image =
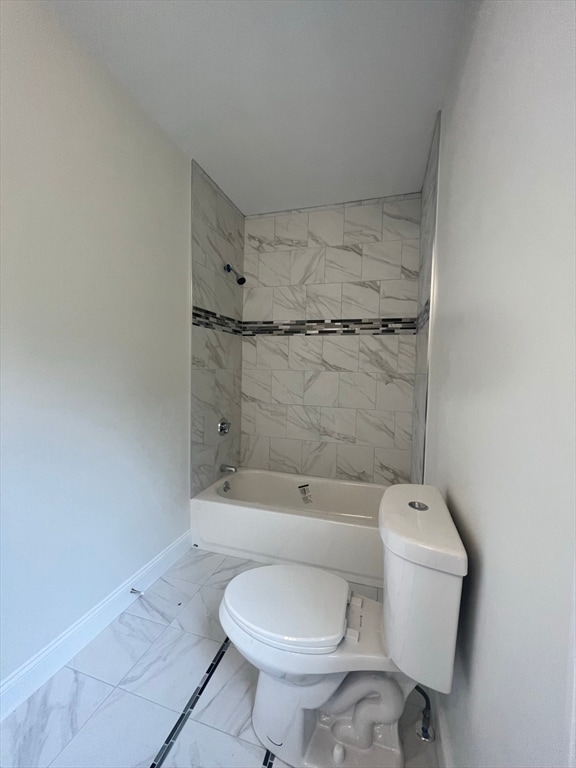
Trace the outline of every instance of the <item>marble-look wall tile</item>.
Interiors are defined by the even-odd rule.
[[[349,371],[354,372],[358,371],[359,343],[359,336],[334,336],[329,338],[324,338],[322,358],[325,370],[330,371]]]
[[[306,248],[308,243],[308,213],[301,213],[297,212],[288,214],[275,216],[275,247],[279,250],[291,250],[295,248]]]
[[[395,412],[395,427],[394,448],[405,450],[410,450],[411,446],[412,432],[412,412]]]
[[[289,338],[285,338],[270,336],[266,337],[262,336],[257,338],[257,368],[278,369],[285,369],[289,367],[288,364]]]
[[[271,438],[270,445],[270,470],[275,471],[300,474],[302,470],[302,440],[287,439]]]
[[[389,280],[381,281],[380,286],[380,317],[416,317],[417,307],[418,281],[412,280],[401,279],[399,280]]]
[[[287,422],[286,437],[299,440],[319,440],[320,436],[320,408],[313,406],[307,406],[287,405]]]
[[[215,403],[215,372],[211,370],[203,370],[199,369],[191,371],[191,408],[192,412],[206,410],[213,407]]]
[[[316,370],[303,371],[303,402],[305,405],[326,406],[338,406],[339,374],[335,372],[328,372]]]
[[[344,408],[374,408],[376,401],[376,378],[372,375],[368,373],[347,373],[343,372],[339,374],[339,407]]]
[[[358,409],[357,414],[356,443],[376,447],[392,448],[395,444],[395,412],[370,409]]]
[[[272,378],[271,385],[271,403],[304,405],[304,371],[280,370],[271,373]]]
[[[241,424],[244,437],[244,451],[259,449],[247,459],[256,465],[314,474],[335,478],[337,463],[336,445],[363,450],[340,453],[339,477],[373,478],[373,450],[399,450],[401,458],[405,456],[415,362],[415,336],[330,333],[318,335],[261,335],[242,341],[243,369],[267,372],[271,378],[244,377]],[[250,217],[246,222],[245,260],[247,320],[275,322],[416,316],[420,226],[420,195],[413,194]],[[254,440],[259,437],[272,442],[258,445]],[[224,361],[225,350],[215,349]],[[384,477],[381,464],[374,470]],[[250,294],[250,288],[265,292]],[[361,457],[368,466],[359,467]]]
[[[306,294],[307,290],[305,286],[284,286],[274,288],[273,309],[273,320],[276,322],[295,320],[303,320],[306,316],[307,301]]]
[[[244,289],[243,318],[244,321],[260,321],[273,319],[273,287],[256,287]]]
[[[336,450],[337,446],[335,443],[331,443],[308,441],[302,441],[302,473],[310,475],[331,478],[335,478],[336,462]]]
[[[320,428],[319,433],[321,442],[354,443],[356,439],[356,410],[353,408],[336,408],[320,407]]]
[[[243,467],[258,469],[269,469],[269,437],[241,435],[240,458],[240,462]]]
[[[402,275],[402,265],[403,241],[399,240],[397,241],[386,241],[363,246],[362,265],[362,280],[378,280],[399,279]]]
[[[290,255],[283,252],[277,253],[262,253],[259,255],[258,278],[259,287],[272,287],[277,286],[290,285],[291,279],[290,273],[291,269],[291,264]],[[249,318],[244,317],[245,320]]]
[[[396,449],[382,448],[376,448],[374,451],[374,482],[387,486],[393,484],[409,482],[410,470],[411,454],[409,450],[404,451]]]
[[[378,242],[382,240],[382,205],[375,204],[373,205],[362,205],[350,206],[346,205],[344,216],[344,244],[369,243]]]
[[[342,285],[338,283],[333,284],[311,284],[306,287],[307,296],[306,311],[306,319],[310,320],[331,319],[335,319],[341,317],[342,305]]]
[[[413,402],[414,376],[407,374],[380,373],[374,375],[378,376],[376,383],[376,406],[377,410],[411,411]]]
[[[275,223],[274,218],[248,218],[245,222],[245,253],[264,252],[270,252],[274,250],[275,246]]]
[[[317,337],[297,336],[292,336],[289,341],[289,368],[293,370],[320,370],[323,366],[323,340]]]
[[[418,239],[420,235],[420,220],[421,204],[420,199],[415,199],[389,203],[383,203],[382,240],[391,240]]]
[[[244,369],[242,375],[242,382],[241,387],[242,397],[244,401],[260,402],[267,403],[271,402],[271,386],[272,373],[270,370],[262,369],[250,370],[252,369]]]
[[[365,281],[356,283],[342,283],[342,318],[356,318],[358,319],[378,317],[379,313],[380,299],[380,287],[378,281]]]
[[[373,479],[374,451],[371,447],[352,445],[338,445],[336,451],[336,478],[344,480],[350,480],[371,483]]]
[[[325,248],[321,247],[294,250],[291,252],[290,263],[290,282],[292,285],[317,284],[324,282],[325,264]]]
[[[360,245],[353,244],[339,247],[326,247],[324,279],[326,283],[347,282],[352,282],[362,280],[363,260],[363,251]]]
[[[344,212],[341,210],[324,210],[310,212],[309,218],[308,247],[316,245],[325,246],[342,246],[344,243]]]
[[[359,341],[359,371],[376,373],[384,371],[393,372],[398,370],[399,340],[404,338],[403,336],[391,335],[377,335],[371,336],[367,335],[361,337]]]
[[[255,434],[267,437],[286,437],[286,406],[281,404],[269,403],[255,403]]]

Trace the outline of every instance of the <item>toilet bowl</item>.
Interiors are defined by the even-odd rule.
[[[397,726],[409,693],[419,682],[446,693],[450,690],[462,579],[467,569],[467,555],[439,491],[431,486],[402,485],[389,488],[382,497],[379,522],[384,554],[384,603],[353,594],[346,580],[321,569],[296,564],[267,566],[239,574],[227,587],[219,610],[222,627],[239,652],[260,671],[252,717],[255,732],[264,746],[294,768],[322,768],[331,765],[395,768],[403,767],[403,753]]]

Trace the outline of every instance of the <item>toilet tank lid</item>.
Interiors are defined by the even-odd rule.
[[[467,555],[462,542],[442,496],[437,488],[431,485],[399,484],[388,488],[381,499],[379,513],[379,521],[380,533],[386,549],[411,562],[454,575],[463,576],[467,574]]]

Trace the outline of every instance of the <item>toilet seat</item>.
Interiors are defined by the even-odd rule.
[[[346,612],[350,591],[348,583],[343,579],[331,573],[313,567],[297,565],[273,565],[246,571],[235,578],[226,589],[222,603],[230,617],[249,635],[260,642],[272,647],[301,654],[326,654],[335,651],[346,632]]]

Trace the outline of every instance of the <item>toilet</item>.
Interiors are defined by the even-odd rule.
[[[265,566],[239,574],[227,586],[220,607],[220,623],[235,647],[259,672],[252,721],[257,737],[267,749],[293,768],[325,768],[332,765],[389,768],[403,768],[404,758],[397,727],[408,695],[418,683],[447,694],[451,688],[462,580],[467,572],[467,554],[439,490],[433,486],[404,484],[388,487],[380,503],[379,526],[383,544],[384,572],[382,603],[354,594],[345,579],[319,568],[294,564]]]

